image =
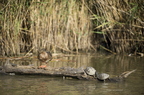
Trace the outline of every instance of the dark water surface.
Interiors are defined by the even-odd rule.
[[[144,95],[144,57],[135,57],[131,56],[131,57],[124,55],[113,55],[93,54],[88,54],[84,55],[76,55],[69,57],[65,57],[61,58],[58,60],[54,59],[48,64],[53,67],[70,67],[77,68],[81,67],[86,68],[87,66],[91,66],[95,68],[97,71],[106,73],[110,74],[110,78],[120,74],[125,71],[134,70],[132,69],[137,69],[137,71],[129,75],[125,81],[124,82],[114,83],[109,83],[105,82],[105,83],[97,81],[88,81],[73,79],[64,79],[61,77],[54,77],[37,75],[0,75],[0,95]],[[18,64],[23,65],[32,65],[36,66],[39,65],[39,60],[38,62],[36,58],[35,59],[19,61],[14,61],[12,62]],[[3,65],[5,61],[1,61],[0,65]]]

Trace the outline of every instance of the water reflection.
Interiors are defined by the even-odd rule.
[[[89,54],[85,55],[78,55],[66,57],[63,57],[57,60],[58,59],[53,59],[48,65],[56,68],[59,67],[70,67],[77,68],[81,67],[86,68],[87,66],[91,66],[95,68],[96,70],[100,72],[104,72],[110,74],[110,77],[112,77],[122,73],[123,72],[129,70],[137,69],[137,71],[136,72],[131,74],[124,82],[116,83],[105,83],[97,81],[86,81],[82,80],[70,79],[63,80],[63,78],[61,77],[39,76],[31,76],[33,75],[26,76],[22,75],[22,76],[18,75],[12,76],[4,75],[0,75],[0,94],[3,95],[12,95],[10,94],[17,95],[97,95],[106,95],[104,94],[111,95],[120,95],[124,94],[129,95],[140,95],[144,94],[143,90],[144,86],[144,81],[143,83],[144,75],[143,77],[144,70],[144,66],[143,61],[144,63],[144,58],[142,57],[131,57],[124,55],[114,55],[94,54]],[[10,61],[13,63],[21,65],[33,65],[36,67],[41,64],[40,63],[35,57],[34,59],[20,60]],[[4,59],[0,64],[2,65],[6,62],[5,61]]]

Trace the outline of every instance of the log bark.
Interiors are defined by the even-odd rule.
[[[47,67],[44,69],[39,69],[32,66],[20,66],[12,64],[7,61],[4,66],[1,67],[1,72],[9,74],[10,73],[20,74],[31,75],[45,75],[54,76],[69,77],[80,79],[88,79],[95,80],[95,78],[91,76],[87,76],[83,69],[84,68],[77,68],[65,67],[57,68]]]
[[[20,66],[10,63],[8,62],[10,61],[6,61],[5,65],[1,67],[0,68],[0,73],[13,75],[17,74],[24,75],[22,74],[27,75],[40,75],[55,76],[59,76],[65,78],[65,77],[69,77],[79,79],[89,80],[93,80],[97,81],[98,80],[97,78],[86,74],[83,68],[76,68],[66,67],[56,68],[48,67],[44,69],[39,69],[32,66]],[[104,81],[111,82],[119,82],[124,80],[127,76],[136,71],[137,70],[131,70],[133,71],[128,71],[124,72],[120,75],[113,78],[109,78]]]

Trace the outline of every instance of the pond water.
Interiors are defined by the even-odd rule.
[[[133,73],[128,76],[124,82],[111,83],[95,81],[80,80],[74,79],[64,79],[61,77],[56,77],[37,75],[0,75],[0,95],[144,95],[144,57],[136,57],[132,56],[130,57],[126,55],[116,55],[96,54],[82,54],[80,55],[74,55],[66,57],[62,57],[58,59],[53,59],[49,64],[50,66],[55,67],[68,67],[77,68],[81,67],[85,68],[89,66],[90,66],[94,67],[97,71],[106,73],[110,74],[110,78],[118,75],[125,71],[133,70],[134,69],[138,69]],[[36,66],[40,64],[38,60],[35,58],[27,60],[13,61],[13,63],[14,63],[22,65],[31,65],[29,64]],[[5,61],[5,60],[0,63],[2,65],[3,65]]]

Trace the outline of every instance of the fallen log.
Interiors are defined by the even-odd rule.
[[[85,77],[85,73],[83,69],[84,68],[74,68],[66,67],[56,68],[48,67],[44,69],[40,69],[36,68],[33,66],[22,66],[14,65],[14,64],[9,62],[9,60],[7,60],[5,64],[3,64],[5,65],[1,67],[1,72],[5,73],[9,73],[22,74],[29,75],[27,74],[32,75],[45,75],[56,76],[60,76],[64,77],[63,76],[67,77],[78,78],[78,79],[82,77],[84,78]]]
[[[64,77],[62,78],[69,77],[79,79],[89,80],[93,80],[97,81],[98,79],[98,78],[86,74],[85,69],[81,68],[76,68],[66,67],[56,68],[48,67],[44,69],[40,69],[36,68],[33,66],[19,66],[15,64],[9,62],[9,60],[7,60],[5,64],[3,65],[5,66],[1,66],[0,69],[0,73],[12,75],[18,74],[23,75],[23,74],[26,75],[40,75],[55,76],[59,76]],[[137,70],[131,70],[133,71],[128,71],[124,72],[120,75],[113,78],[109,78],[104,81],[111,82],[116,82],[123,81],[127,76],[136,71]]]

